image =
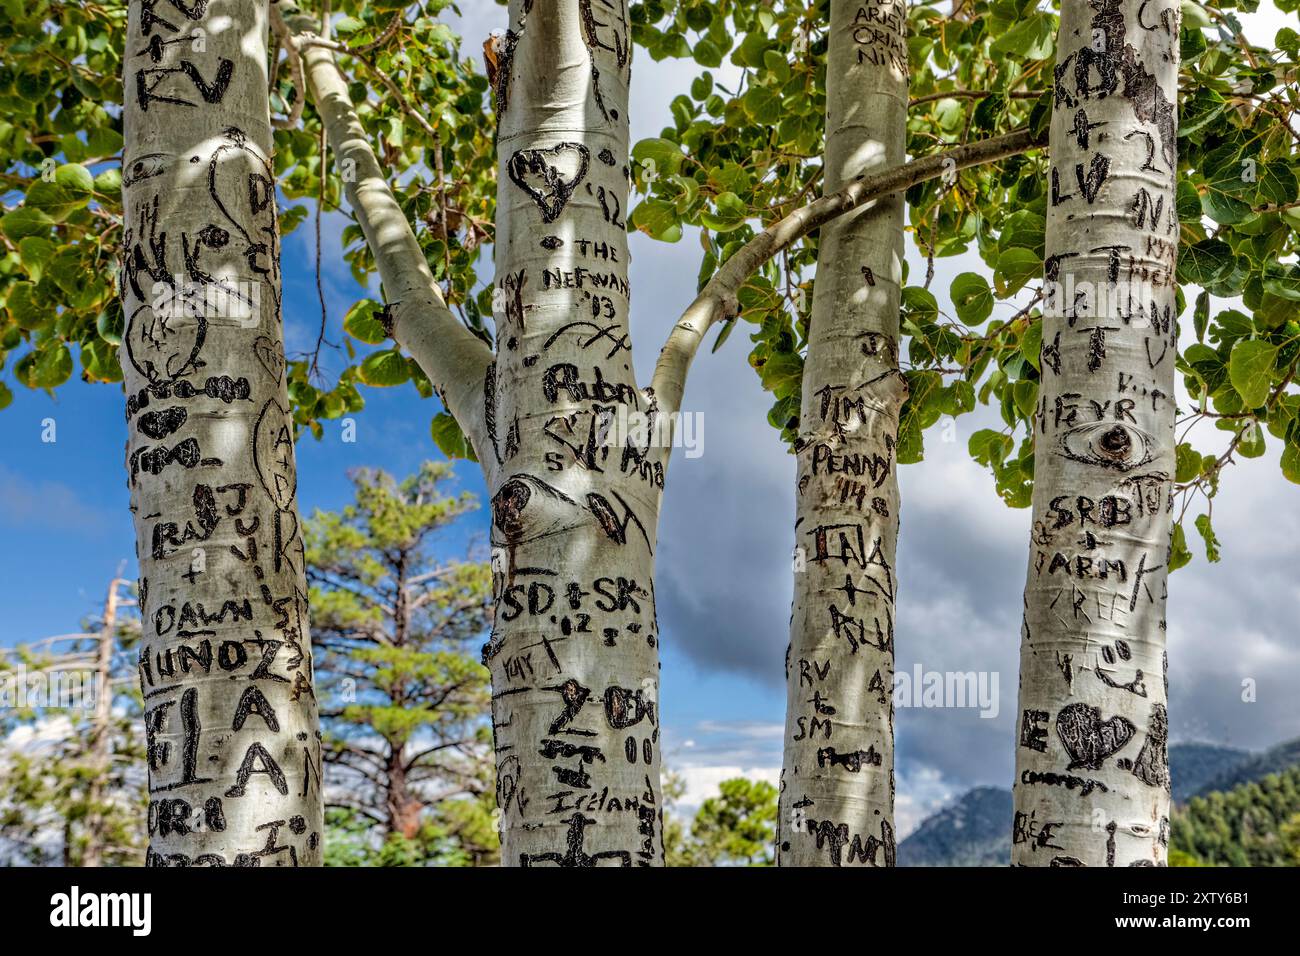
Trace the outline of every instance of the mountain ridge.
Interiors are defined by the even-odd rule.
[[[931,815],[897,846],[899,866],[1009,866],[1009,836],[1013,813],[1011,789],[985,785],[972,788]],[[1218,744],[1193,742],[1170,745],[1169,756],[1174,802],[1181,805],[1193,797],[1229,789],[1300,763],[1300,737],[1259,752]]]

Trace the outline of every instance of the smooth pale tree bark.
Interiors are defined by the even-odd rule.
[[[132,3],[124,65],[124,202],[126,217],[120,282],[126,319],[123,354],[129,437],[126,456],[140,573],[139,596],[143,628],[139,673],[145,698],[150,790],[148,863],[158,865],[316,865],[321,857],[320,745],[307,618],[307,590],[296,498],[294,432],[286,386],[280,310],[280,256],[267,89],[267,8],[265,0]]]
[[[393,318],[391,333],[425,369],[473,445],[491,493],[496,614],[483,659],[491,670],[503,861],[508,865],[613,866],[660,865],[663,858],[658,697],[658,628],[653,595],[653,556],[671,432],[664,429],[651,391],[638,390],[631,366],[626,218],[629,181],[627,97],[631,49],[630,25],[624,0],[515,0],[498,56],[497,97],[500,160],[494,301],[498,345],[495,357],[450,316],[364,136],[335,57],[347,49],[311,35],[313,21],[286,11],[332,149],[357,172],[346,193],[375,255]]]
[[[787,707],[777,846],[780,866],[895,865],[893,754],[894,568],[899,502],[894,456],[901,408],[908,390],[897,365],[903,254],[904,196],[896,191],[822,226],[803,380],[797,456],[794,586],[790,644],[786,659]],[[908,100],[905,4],[899,0],[831,0],[828,32],[825,191],[833,192],[864,173],[902,165],[905,153]]]
[[[347,198],[373,252],[383,284],[390,335],[419,362],[473,446],[492,496],[496,625],[483,655],[492,672],[503,860],[507,865],[656,865],[662,862],[662,801],[659,778],[658,641],[652,579],[660,501],[688,368],[708,327],[726,317],[738,289],[759,266],[810,231],[865,203],[958,168],[1013,155],[1042,143],[1028,130],[863,176],[765,229],[724,265],[672,329],[649,388],[638,390],[631,367],[626,225],[630,27],[624,0],[514,0],[508,30],[494,44],[500,158],[494,311],[498,333],[495,356],[449,313],[363,131],[338,60],[349,48],[317,35],[318,23],[281,2],[284,21],[343,178]]]
[[[1066,0],[1062,6],[1055,84],[1045,271],[1047,279],[1030,555],[1020,661],[1013,864],[1048,866],[1152,866],[1166,861],[1170,802],[1167,738],[1166,578],[1171,529],[1171,481],[1175,471],[1174,395],[1177,223],[1175,199],[1179,6],[1167,0]]]
[[[663,859],[658,698],[658,629],[653,592],[654,552],[667,452],[652,393],[638,390],[632,367],[628,321],[628,89],[632,40],[625,0],[513,0],[497,86],[499,173],[496,239],[497,359],[487,378],[489,441],[482,457],[492,496],[497,622],[483,656],[492,673],[503,861],[524,866],[659,865]]]

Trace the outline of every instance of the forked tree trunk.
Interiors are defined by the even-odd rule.
[[[903,193],[893,193],[822,227],[802,391],[796,491],[796,541],[791,641],[786,660],[787,704],[777,861],[790,866],[894,865],[893,772],[894,567],[899,505],[894,448],[906,386],[897,366],[903,250]],[[824,192],[830,193],[861,173],[900,165],[904,159],[908,94],[905,36],[907,11],[901,0],[865,4],[852,0],[831,0],[827,62],[827,112]]]
[[[304,562],[296,500],[294,429],[286,387],[280,309],[280,258],[267,86],[266,0],[200,0],[193,4],[131,4],[125,59],[124,248],[120,283],[126,320],[122,357],[127,397],[127,470],[137,537],[143,631],[140,672],[145,701],[150,790],[148,863],[160,865],[314,865],[321,858],[320,744],[312,675]]]
[[[635,385],[628,327],[628,97],[631,39],[625,0],[513,0],[497,81],[499,174],[496,246],[497,357],[485,380],[487,441],[478,448],[491,494],[496,598],[495,625],[483,658],[491,670],[503,860],[509,865],[610,866],[659,865],[663,859],[658,698],[658,630],[653,591],[654,549],[667,450],[636,416],[653,416],[655,398]]]
[[[1171,481],[1175,471],[1174,392],[1176,345],[1176,97],[1179,60],[1179,6],[1130,0],[1066,0],[1062,6],[1055,84],[1045,271],[1049,292],[1045,308],[1030,555],[1021,654],[1012,860],[1016,865],[1095,866],[1162,865],[1166,861],[1170,796],[1165,638],[1166,571],[1171,529]]]

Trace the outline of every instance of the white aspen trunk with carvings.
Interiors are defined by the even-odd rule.
[[[895,443],[906,386],[898,367],[899,309],[902,277],[904,198],[896,191],[822,226],[804,375],[797,455],[794,586],[790,647],[786,659],[787,703],[777,858],[782,866],[895,865],[892,694],[899,496],[895,468]],[[831,0],[828,38],[825,191],[828,195],[862,173],[899,166],[905,157],[908,92],[905,37],[907,9],[901,1]]]
[[[660,502],[687,372],[706,330],[733,309],[737,290],[762,263],[814,228],[865,203],[936,176],[1040,145],[1032,133],[1017,133],[862,177],[771,225],[728,261],[690,304],[666,340],[650,387],[638,390],[631,370],[626,222],[630,27],[625,0],[513,0],[509,31],[494,40],[500,162],[495,284],[496,356],[451,315],[360,123],[337,58],[347,47],[317,36],[318,24],[282,1],[284,22],[337,161],[345,166],[344,189],[383,280],[389,334],[419,362],[473,446],[491,494],[497,607],[494,631],[483,653],[493,676],[503,859],[508,865],[659,865],[663,859],[658,696],[658,631],[652,581]]]
[[[1066,0],[1062,6],[1050,140],[1051,159],[1045,269],[1049,292],[1045,307],[1030,555],[1021,648],[1012,860],[1016,866],[1153,866],[1166,862],[1170,805],[1167,737],[1166,578],[1171,529],[1171,483],[1175,470],[1176,245],[1178,225],[1175,201],[1179,4],[1130,0]]]
[[[485,377],[487,444],[477,447],[491,491],[496,615],[484,660],[491,670],[503,860],[509,865],[608,866],[659,865],[663,860],[658,697],[658,630],[652,583],[657,524],[668,450],[638,416],[654,421],[654,396],[635,385],[628,327],[628,88],[632,45],[624,0],[513,0],[497,81],[499,173],[496,242],[497,359]]]
[[[280,257],[268,98],[267,0],[200,0],[192,5],[131,4],[124,64],[124,237],[120,283],[126,322],[122,359],[127,399],[127,470],[139,561],[142,632],[140,675],[144,695],[150,790],[148,863],[155,865],[315,865],[320,862],[323,821],[317,705],[314,697],[303,550],[297,509],[294,432],[286,386],[280,308]]]

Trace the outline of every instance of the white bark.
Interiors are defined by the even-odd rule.
[[[148,863],[158,865],[316,865],[321,855],[320,741],[313,685],[303,555],[297,508],[293,436],[282,343],[278,230],[267,90],[267,9],[265,0],[171,0],[131,5],[125,59],[124,240],[121,287],[127,322],[122,356],[127,398],[127,468],[137,539],[143,631],[140,671],[145,700],[150,786]]]
[[[1176,209],[1176,97],[1179,56],[1179,6],[1171,2],[1065,0],[1062,10],[1051,134],[1052,157],[1045,272],[1051,291],[1045,310],[1031,543],[1020,669],[1013,863],[1019,865],[1163,866],[1167,855],[1169,796],[1165,602],[1175,450],[1174,415]]]
[[[315,36],[319,21],[297,12],[287,3],[281,3],[287,26],[300,45],[307,82],[317,109],[326,126],[327,139],[348,200],[374,257],[383,286],[391,337],[415,358],[483,461],[483,381],[491,360],[490,350],[455,318],[446,306],[415,235],[394,196],[350,99],[347,81],[339,69],[334,51]]]
[[[628,92],[631,40],[625,0],[513,0],[497,85],[500,165],[496,238],[497,360],[487,379],[489,445],[481,454],[492,495],[496,617],[483,660],[491,668],[503,860],[507,865],[610,866],[659,865],[663,859],[658,698],[658,631],[653,594],[653,555],[667,448],[654,447],[649,434],[624,435],[619,426],[632,413],[653,414],[654,398],[635,386],[628,333]]]
[[[892,696],[896,580],[894,570],[899,500],[894,458],[900,411],[907,389],[898,367],[899,308],[903,257],[903,195],[896,191],[822,226],[803,382],[797,460],[794,585],[791,637],[786,663],[787,707],[777,846],[780,866],[895,865]],[[865,173],[903,164],[907,112],[906,9],[901,0],[831,0],[828,36],[825,191],[830,194]]]

